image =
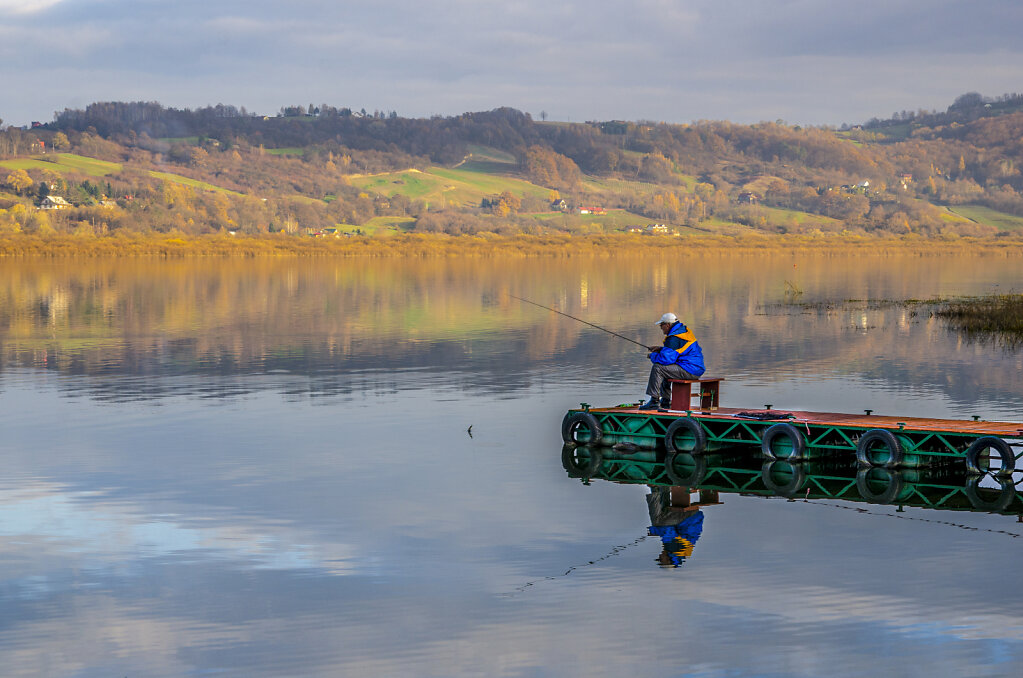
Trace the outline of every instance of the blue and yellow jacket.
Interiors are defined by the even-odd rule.
[[[698,377],[705,373],[705,366],[702,351],[692,332],[682,322],[676,322],[670,329],[664,340],[664,347],[650,354],[650,358],[653,363],[665,365],[677,364],[685,371]]]
[[[660,537],[664,550],[668,555],[675,568],[681,566],[687,557],[691,557],[696,541],[701,537],[704,516],[702,511],[697,511],[687,517],[676,526],[649,526],[648,535]]]

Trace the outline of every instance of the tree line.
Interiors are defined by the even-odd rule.
[[[476,145],[504,151],[518,160],[509,170],[574,202],[592,201],[678,224],[695,226],[709,219],[725,219],[768,230],[801,230],[806,225],[770,222],[757,210],[768,207],[802,211],[823,217],[811,227],[876,231],[936,233],[947,227],[940,206],[976,204],[1023,216],[1023,181],[1018,164],[1023,147],[1023,96],[1008,94],[993,101],[972,93],[959,97],[942,115],[897,114],[899,124],[912,123],[909,133],[886,134],[893,124],[869,123],[857,129],[803,128],[775,122],[741,125],[716,120],[685,124],[615,121],[568,124],[535,122],[529,114],[508,107],[447,117],[415,118],[328,105],[286,106],[275,116],[263,116],[224,104],[191,110],[170,108],[155,102],[103,102],[61,112],[39,130],[0,129],[0,158],[22,157],[51,147],[134,167],[107,177],[100,196],[91,194],[83,177],[70,176],[59,190],[76,197],[78,211],[33,218],[25,227],[45,230],[45,221],[58,230],[122,228],[129,219],[87,213],[102,196],[114,201],[135,220],[154,230],[193,232],[230,229],[270,232],[364,223],[374,216],[410,216],[422,231],[468,232],[536,229],[536,224],[518,214],[526,210],[506,199],[431,215],[424,204],[397,193],[386,196],[358,190],[351,185],[352,176],[460,163]],[[32,169],[25,176],[0,173],[0,209],[7,210],[55,182],[44,170]],[[181,186],[169,186],[139,169],[168,171],[245,195],[217,193],[165,200]],[[652,184],[652,191],[629,187],[598,189],[583,186],[585,176]],[[866,179],[870,188],[855,189]]]

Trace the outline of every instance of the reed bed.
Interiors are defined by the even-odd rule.
[[[341,257],[612,257],[635,254],[675,256],[706,254],[754,255],[772,253],[842,255],[853,254],[865,256],[892,255],[947,256],[959,254],[998,254],[1011,257],[1023,256],[1023,238],[977,238],[961,237],[925,238],[917,236],[883,237],[852,235],[817,236],[803,235],[653,237],[629,234],[581,235],[562,234],[505,236],[488,233],[473,235],[411,234],[386,237],[316,238],[276,234],[253,236],[220,234],[189,236],[178,234],[146,234],[120,232],[103,236],[15,234],[0,234],[0,256],[60,258],[103,257],[273,257],[286,256]]]
[[[1023,294],[998,294],[985,297],[964,299],[950,302],[946,307],[935,312],[936,316],[943,318],[947,321],[950,327],[960,332],[968,339],[975,341],[984,341],[988,340],[1013,349],[1023,346]]]

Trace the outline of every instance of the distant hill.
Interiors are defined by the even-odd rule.
[[[53,121],[28,130],[10,128],[0,131],[0,231],[106,233],[118,230],[200,233],[223,231],[304,235],[385,234],[406,231],[473,233],[484,231],[597,233],[636,230],[652,234],[849,232],[936,235],[1012,235],[1023,222],[1023,98],[1013,94],[992,100],[971,92],[956,99],[946,112],[905,113],[843,129],[803,128],[776,123],[702,122],[690,125],[621,121],[547,124],[511,108],[424,119],[326,106],[286,106],[275,116],[260,116],[226,104],[194,110],[168,108],[154,102],[106,102],[60,112]]]
[[[943,112],[922,110],[897,112],[887,119],[874,118],[863,124],[862,128],[872,130],[895,130],[895,136],[904,137],[911,130],[922,128],[932,128],[950,125],[963,125],[984,118],[1023,112],[1023,94],[1009,93],[996,97],[986,97],[976,92],[970,92],[960,96]],[[848,124],[842,129],[849,129]]]

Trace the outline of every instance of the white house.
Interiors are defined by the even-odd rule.
[[[51,210],[69,209],[73,206],[62,197],[58,196],[48,195],[40,204],[40,209]]]

